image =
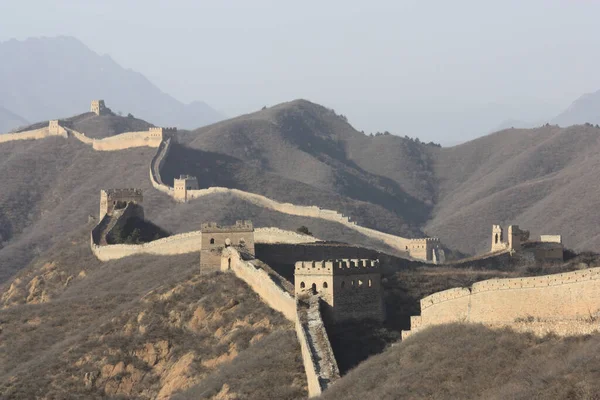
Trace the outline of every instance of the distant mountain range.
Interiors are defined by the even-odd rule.
[[[588,93],[583,95],[572,103],[570,107],[553,119],[551,123],[560,125],[561,126],[568,126],[576,124],[590,123],[593,124],[600,124],[600,90],[593,93]]]
[[[56,37],[52,38],[32,38],[22,41],[12,40],[0,43],[0,105],[16,116],[9,119],[0,111],[0,130],[4,132],[27,121],[34,122],[79,114],[86,111],[91,99],[104,99],[109,107],[115,112],[129,113],[162,126],[176,126],[180,128],[194,129],[220,120],[224,117],[201,100],[186,105],[161,90],[140,73],[122,67],[107,55],[100,56],[73,37]]]
[[[29,124],[27,123],[29,122],[22,117],[14,113],[13,112],[2,107],[0,107],[0,134],[5,133],[9,131],[14,128]]]

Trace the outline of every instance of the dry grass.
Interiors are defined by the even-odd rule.
[[[371,358],[344,377],[321,397],[325,399],[362,399],[367,398],[392,399],[574,399],[588,400],[600,398],[599,372],[597,367],[600,360],[600,335],[563,339],[555,337],[537,338],[532,335],[516,333],[510,330],[490,330],[478,325],[446,325],[425,330],[392,347],[382,354]]]

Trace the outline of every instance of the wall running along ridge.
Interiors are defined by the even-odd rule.
[[[600,267],[571,272],[535,277],[503,279],[493,279],[475,283],[469,288],[455,288],[433,294],[420,300],[421,315],[411,317],[411,330],[402,332],[403,338],[426,327],[440,324],[460,322],[473,323],[481,323],[489,327],[501,327],[508,326],[520,331],[532,332],[538,335],[544,335],[551,332],[559,335],[567,336],[591,333],[600,330],[600,323],[596,321],[600,315]]]
[[[221,270],[233,272],[239,278],[245,281],[261,298],[270,307],[280,312],[289,320],[295,323],[297,337],[300,344],[304,367],[307,378],[309,397],[318,396],[339,377],[339,371],[319,310],[319,299],[315,296],[309,300],[309,310],[305,309],[295,300],[291,286],[287,288],[278,282],[287,282],[283,277],[279,276],[273,271],[268,272],[264,269],[250,261],[243,260],[239,252],[232,248],[228,248],[223,251],[221,261]]]
[[[0,135],[0,143],[21,140],[36,140],[56,136],[67,138],[67,132],[64,128],[60,127],[58,128],[58,132],[51,132],[48,126],[42,128],[23,132],[15,133],[6,133]]]
[[[138,147],[152,147],[156,148],[160,146],[162,139],[151,134],[151,131],[144,131],[128,132],[113,136],[101,139],[88,138],[84,133],[78,132],[69,128],[65,128],[67,132],[85,144],[91,145],[94,150],[99,151],[115,151]]]
[[[146,243],[135,245],[124,244],[104,245],[100,245],[100,231],[99,227],[103,224],[103,220],[93,229],[91,237],[91,249],[95,256],[101,261],[109,261],[140,254],[165,255],[171,255],[184,254],[194,252],[200,252],[201,248],[201,230],[174,235]],[[256,228],[254,233],[255,237],[255,243],[263,243],[264,237],[268,240],[272,240],[273,230],[275,229],[283,233],[278,243],[285,243],[296,244],[300,243],[298,238],[294,237],[295,232],[281,230],[276,228]]]
[[[217,193],[228,193],[234,195],[260,207],[265,207],[285,214],[315,218],[336,222],[355,230],[367,236],[381,241],[393,248],[404,253],[412,240],[357,225],[355,221],[350,221],[349,217],[332,210],[323,209],[316,206],[300,206],[289,203],[282,203],[254,193],[221,187],[212,187],[207,189],[187,191],[187,199],[194,199]],[[170,149],[170,139],[163,141],[158,137],[152,135],[151,131],[128,132],[102,139],[95,139],[87,137],[84,133],[78,132],[70,128],[59,126],[60,132],[59,136],[66,137],[70,135],[98,151],[115,151],[144,146],[158,148],[157,154],[153,158],[150,165],[150,178],[153,186],[158,190],[174,198],[174,190],[163,182],[160,176],[160,169]],[[49,129],[46,127],[36,130],[12,134],[0,134],[0,143],[16,140],[40,139],[56,135],[50,133]]]

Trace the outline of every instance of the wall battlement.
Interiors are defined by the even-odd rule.
[[[222,226],[214,222],[202,223],[201,228],[202,232],[209,233],[232,232],[232,231],[245,232],[251,232],[254,230],[252,222],[248,220],[237,220],[235,225],[229,226]]]
[[[415,244],[428,243],[440,243],[440,239],[436,237],[427,237],[429,238],[424,238],[410,239],[410,242]]]
[[[378,273],[380,270],[379,260],[363,259],[341,259],[339,260],[309,261],[299,261],[295,263],[295,274],[300,275],[346,275],[367,274]]]

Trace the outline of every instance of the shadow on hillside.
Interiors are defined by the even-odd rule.
[[[161,171],[164,183],[172,186],[174,178],[185,174],[197,177],[200,188],[206,188],[214,186],[233,188],[260,194],[281,202],[289,202],[300,205],[316,205],[349,215],[361,225],[371,227],[396,234],[418,234],[418,228],[428,217],[430,209],[401,190],[398,184],[386,178],[371,176],[365,181],[367,174],[363,171],[356,172],[358,167],[349,168],[345,165],[337,169],[335,186],[329,192],[298,181],[289,179],[228,155],[190,148],[174,142]]]

